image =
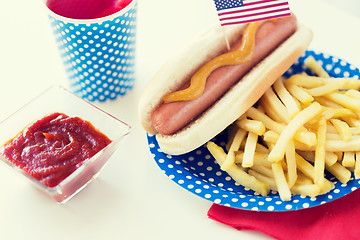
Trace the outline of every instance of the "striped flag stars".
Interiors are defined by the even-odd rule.
[[[223,26],[227,25],[245,23],[264,20],[267,19],[277,18],[287,16],[291,14],[289,6],[288,1],[282,0],[214,0],[217,11],[221,25]]]
[[[223,1],[215,1],[216,8],[218,11],[220,10],[243,6],[243,1],[241,0],[225,0],[227,1],[221,0]]]

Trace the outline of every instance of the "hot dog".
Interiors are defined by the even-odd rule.
[[[166,153],[176,155],[188,152],[200,146],[218,134],[239,117],[256,102],[271,84],[286,71],[306,49],[312,38],[311,31],[297,22],[294,16],[263,22],[256,30],[254,41],[254,50],[250,60],[242,64],[222,66],[213,71],[206,79],[205,88],[199,97],[191,100],[164,103],[165,95],[189,87],[191,78],[209,61],[227,52],[222,29],[211,28],[191,45],[169,61],[154,77],[147,86],[140,100],[139,111],[141,122],[147,132],[155,134],[160,147]],[[225,30],[231,45],[230,53],[238,48],[248,25],[235,25]]]

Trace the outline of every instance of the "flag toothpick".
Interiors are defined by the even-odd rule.
[[[220,22],[222,26],[234,24],[248,23],[251,22],[283,17],[291,15],[288,1],[282,0],[214,0],[217,12]]]

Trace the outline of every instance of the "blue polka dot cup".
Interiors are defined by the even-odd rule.
[[[48,8],[48,12],[51,26],[69,79],[69,88],[77,95],[89,101],[101,101],[112,100],[124,95],[133,87],[135,79],[135,62],[136,28],[137,0],[133,0],[129,5],[119,11],[107,16],[91,19],[76,19],[62,16],[54,12]]]

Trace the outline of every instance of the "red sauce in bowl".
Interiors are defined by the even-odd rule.
[[[0,152],[8,161],[22,169],[27,173],[48,187],[54,187],[62,181],[83,164],[85,161],[93,156],[111,142],[109,138],[99,131],[89,122],[77,117],[70,117],[62,113],[52,113],[34,122],[28,126],[14,138],[9,141],[2,147]]]

